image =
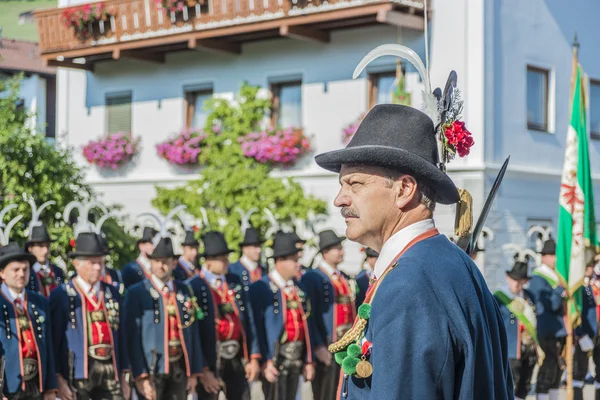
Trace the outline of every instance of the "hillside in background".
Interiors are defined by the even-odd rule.
[[[37,31],[37,25],[33,19],[27,19],[20,24],[19,14],[30,11],[57,7],[57,0],[0,0],[0,25],[2,28],[2,37],[6,38],[27,40],[39,42]]]

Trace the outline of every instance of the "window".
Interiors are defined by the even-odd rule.
[[[111,93],[107,94],[105,99],[106,131],[107,134],[122,132],[130,133],[132,130],[132,92],[121,92],[119,93]]]
[[[396,74],[393,70],[388,72],[378,73],[373,73],[369,74],[369,109],[379,104],[388,104],[392,102],[392,95],[396,87],[395,82],[396,78]]]
[[[207,88],[192,90],[188,90],[185,92],[186,108],[186,126],[193,128],[204,128],[209,113],[205,108],[205,104],[213,95],[213,88]]]
[[[273,126],[302,128],[302,84],[300,80],[291,82],[271,83],[271,90],[273,98],[273,102],[271,118]]]
[[[527,125],[528,129],[543,131],[548,131],[548,97],[549,71],[538,67],[527,66]]]
[[[590,116],[590,123],[591,137],[595,139],[600,139],[600,81],[596,81],[592,80],[590,83],[590,94],[589,98]]]

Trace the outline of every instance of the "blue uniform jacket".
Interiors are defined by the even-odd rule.
[[[306,289],[307,295],[310,300],[314,318],[314,323],[315,329],[311,336],[312,345],[315,349],[319,346],[326,346],[340,338],[335,337],[334,327],[335,325],[335,290],[330,278],[325,272],[318,268],[308,270],[302,277],[301,280]],[[352,301],[352,307],[355,307]],[[348,282],[349,286],[352,283]]]
[[[520,345],[518,338],[519,322],[518,318],[509,310],[507,306],[497,299],[497,302],[501,312],[507,336],[508,352],[508,359],[516,359],[518,350]],[[536,308],[531,299],[531,295],[527,289],[523,290],[525,300],[534,308]]]
[[[37,275],[31,266],[30,273],[29,282],[27,286],[27,290],[33,291],[39,294],[42,286]],[[64,271],[59,267],[53,264],[50,264],[56,280],[57,285],[59,286],[66,282],[65,276],[64,275]]]
[[[154,366],[156,374],[166,374],[170,372],[165,357],[168,361],[168,337],[166,337],[168,319],[163,298],[148,278],[129,288],[126,294],[125,307],[127,318],[125,322],[125,330],[127,334],[126,344],[134,378],[148,375],[151,369],[153,359],[157,362]],[[182,329],[181,339],[186,367],[186,372],[188,376],[201,373],[204,362],[199,330],[196,320],[196,310],[193,306],[191,289],[185,283],[178,281],[173,281],[176,292],[177,313]]]
[[[355,303],[357,308],[364,302],[365,298],[369,285],[369,278],[368,273],[363,269],[355,278],[357,286],[357,290],[355,299]]]
[[[198,321],[199,332],[205,359],[207,365],[213,373],[216,373],[217,357],[216,347],[217,339],[217,328],[215,324],[215,318],[217,312],[209,284],[201,276],[197,275],[186,281],[192,289],[200,307],[204,314],[204,317]],[[242,323],[244,343],[243,341],[245,359],[249,360],[252,355],[260,355],[255,331],[253,318],[249,308],[249,300],[246,294],[242,288],[242,284],[240,280],[237,276],[227,275],[226,280],[229,287],[235,294],[235,306],[236,312],[240,317]]]
[[[249,291],[256,330],[257,340],[262,361],[263,362],[274,359],[277,355],[277,348],[285,328],[285,314],[283,311],[283,306],[285,298],[278,286],[272,282],[268,275],[264,275],[262,279],[252,284]],[[311,363],[313,358],[310,335],[314,332],[314,320],[310,308],[310,299],[306,299],[306,294],[304,286],[300,282],[294,281],[297,287],[299,298],[300,296],[306,317],[306,354],[305,361]]]
[[[577,337],[581,337],[587,334],[590,338],[594,338],[597,334],[598,328],[596,304],[592,289],[588,284],[581,287],[582,305],[582,309],[581,313],[582,319],[582,323],[576,328],[575,333]]]
[[[179,261],[178,261],[172,275],[174,279],[182,281],[186,281],[188,279],[192,277],[188,274],[187,270],[183,267]]]
[[[541,276],[535,275],[529,280],[528,289],[535,304],[538,321],[537,324],[538,338],[541,339],[561,338],[567,335],[564,323],[564,306],[562,294],[564,293],[564,289],[559,286],[553,289],[551,285]]]
[[[48,301],[44,296],[32,291],[26,291],[27,310],[37,346],[40,370],[38,374],[39,386],[42,392],[57,388],[55,364],[55,359],[52,347],[52,338],[51,317],[49,311]],[[11,301],[0,291],[0,307],[2,311],[0,322],[0,353],[5,359],[5,374],[4,395],[18,392],[22,387],[23,367],[21,361],[21,353],[20,331],[17,324],[16,312]]]
[[[247,293],[251,284],[250,277],[250,273],[248,269],[238,260],[237,262],[230,264],[228,270],[228,274],[235,275],[239,277],[242,282],[244,289]],[[259,264],[258,266],[262,271],[263,278],[266,274],[266,268]]]
[[[513,384],[507,352],[506,334],[499,308],[482,275],[469,256],[453,244],[444,235],[437,235],[415,244],[403,254],[397,267],[384,278],[373,299],[371,313],[366,330],[366,339],[372,343],[371,361],[374,373],[369,379],[349,378],[347,399],[372,399],[433,400],[437,399],[480,400],[502,400],[513,399]]]
[[[135,284],[146,279],[146,275],[144,271],[144,267],[139,264],[136,259],[124,265],[121,271],[122,282],[126,289]]]
[[[52,318],[52,323],[54,346],[54,351],[56,362],[56,370],[64,379],[69,379],[69,352],[73,353],[74,357],[73,374],[73,379],[87,379],[89,359],[88,352],[88,325],[86,316],[85,297],[75,282],[71,279],[68,283],[64,284],[52,291],[50,298],[50,310]],[[107,314],[107,320],[110,324],[113,346],[113,362],[116,377],[118,380],[121,373],[129,368],[127,356],[124,344],[124,314],[122,310],[122,297],[116,288],[106,283],[100,282],[103,291]]]

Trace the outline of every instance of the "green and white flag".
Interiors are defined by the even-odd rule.
[[[572,86],[572,94],[571,117],[567,135],[565,155],[561,184],[559,202],[559,214],[557,244],[557,271],[567,284],[570,295],[576,293],[583,283],[586,265],[592,260],[594,251],[598,245],[594,207],[593,187],[590,169],[587,132],[585,76],[577,60],[575,52]],[[576,310],[581,310],[581,296],[579,292],[575,297]]]

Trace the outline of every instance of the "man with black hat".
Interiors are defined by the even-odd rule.
[[[124,329],[127,333],[127,348],[138,397],[149,399],[162,399],[185,400],[188,394],[196,390],[197,378],[202,371],[204,362],[197,321],[203,315],[189,286],[183,282],[172,279],[172,272],[178,257],[173,251],[171,237],[162,237],[152,253],[148,255],[151,265],[151,275],[146,279],[130,287],[126,293],[125,308],[127,317]]]
[[[154,228],[148,227],[143,228],[143,235],[137,242],[137,246],[139,251],[139,255],[137,259],[128,263],[122,268],[121,272],[123,283],[127,289],[134,284],[143,280],[150,276],[150,262],[147,256],[152,253],[154,249],[153,239],[158,233]]]
[[[198,395],[201,400],[217,399],[221,386],[221,380],[228,400],[250,400],[250,392],[248,383],[257,379],[260,371],[258,360],[259,352],[247,295],[243,288],[243,282],[237,275],[227,274],[230,250],[222,233],[211,231],[203,235],[204,252],[202,256],[205,261],[200,275],[192,278],[188,281],[196,297],[201,300],[200,307],[206,316],[199,323],[206,367],[200,379],[201,384],[198,388]]]
[[[0,248],[0,277],[2,281],[0,292],[0,308],[3,312],[0,328],[0,346],[3,358],[0,362],[5,363],[4,376],[0,376],[3,381],[3,391],[0,391],[0,396],[8,400],[54,400],[56,396],[56,374],[52,342],[51,321],[47,299],[36,292],[25,289],[29,278],[30,265],[36,261],[36,257],[26,252],[14,242]]]
[[[494,294],[500,308],[507,334],[508,355],[513,376],[515,400],[526,398],[531,388],[531,380],[537,360],[537,333],[536,328],[537,322],[534,305],[529,291],[523,287],[529,281],[528,268],[528,257],[517,254],[515,258],[515,262],[511,270],[506,271],[506,279],[508,286],[508,290],[497,290]]]
[[[194,234],[194,230],[186,230],[185,239],[181,244],[182,248],[182,254],[179,258],[173,273],[173,278],[177,280],[184,281],[196,275],[196,269],[195,264],[198,254],[199,243]]]
[[[293,230],[290,234],[294,241],[296,246],[299,250],[298,256],[300,260],[303,256],[304,252],[304,248],[307,242],[307,241],[299,237],[297,233]],[[296,278],[299,280],[301,279],[305,272],[310,268],[305,265],[301,264]]]
[[[372,249],[367,247],[368,248],[364,248],[365,256],[365,260],[362,265],[366,264],[363,270],[356,275],[355,280],[356,284],[355,305],[357,308],[364,302],[367,291],[372,277],[375,264],[379,255],[377,252]]]
[[[74,251],[67,255],[72,258],[77,275],[66,283],[53,291],[50,296],[50,305],[59,396],[63,400],[72,400],[76,391],[76,398],[82,400],[99,398],[120,400],[124,398],[122,390],[128,395],[128,386],[125,382],[128,368],[128,362],[125,348],[121,296],[116,288],[101,280],[105,252],[95,232],[86,232],[78,234]]]
[[[119,293],[124,294],[124,286],[121,281],[122,281],[119,271],[116,270],[107,264],[105,260],[100,280],[113,286],[118,289]],[[106,256],[110,255],[110,247],[107,240],[103,234],[97,234],[100,244]]]
[[[264,242],[260,239],[257,229],[250,227],[245,230],[244,239],[240,245],[242,255],[238,261],[229,266],[229,273],[238,276],[242,281],[245,291],[248,291],[251,284],[259,280],[266,274],[266,270],[264,266],[260,264],[262,249],[261,247]]]
[[[300,249],[296,246],[296,239],[293,234],[279,232],[275,237],[273,247],[273,257],[276,266],[270,273],[250,286],[250,296],[263,372],[261,378],[264,396],[268,400],[287,400],[296,398],[300,374],[303,374],[306,381],[312,381],[315,371],[312,359],[311,338],[310,333],[314,328],[314,324],[303,285],[295,280],[300,267],[299,260]]]
[[[50,250],[50,244],[52,240],[50,237],[45,224],[41,223],[30,228],[30,234],[25,246],[26,250],[35,256],[35,262],[32,266],[32,270],[30,274],[28,289],[39,293],[49,298],[50,292],[65,281],[64,272],[61,268],[49,262]]]
[[[534,303],[537,314],[537,333],[540,346],[545,355],[537,376],[536,391],[538,400],[558,400],[558,390],[560,385],[562,373],[565,364],[562,358],[563,349],[565,345],[567,333],[564,322],[564,303],[567,293],[560,277],[556,271],[556,242],[551,238],[543,242],[543,247],[540,252],[542,264],[534,270],[533,275],[529,282],[528,290]]]
[[[380,254],[375,266],[374,276],[376,280],[359,310],[355,326],[340,340],[329,347],[342,367],[344,374],[341,395],[351,399],[468,399],[509,399],[513,394],[510,367],[506,353],[506,334],[497,305],[481,273],[470,257],[437,231],[432,217],[436,203],[451,204],[458,202],[460,197],[457,188],[443,169],[446,160],[438,155],[439,148],[443,149],[442,156],[449,154],[448,142],[437,139],[444,132],[438,132],[431,117],[413,108],[401,105],[383,104],[374,107],[365,117],[346,148],[318,155],[315,160],[322,168],[339,173],[341,188],[333,203],[339,207],[347,225],[346,236],[351,240],[372,248]]]
[[[312,336],[312,343],[317,361],[315,378],[312,383],[314,398],[318,400],[334,400],[340,372],[340,366],[332,360],[332,356],[327,349],[328,345],[340,339],[352,326],[356,313],[352,290],[346,275],[337,269],[344,259],[344,251],[341,243],[347,238],[338,235],[332,230],[326,230],[319,233],[319,251],[323,259],[319,266],[306,272],[302,278],[302,282],[306,288],[307,294],[311,300],[312,314],[315,324],[315,330]]]

